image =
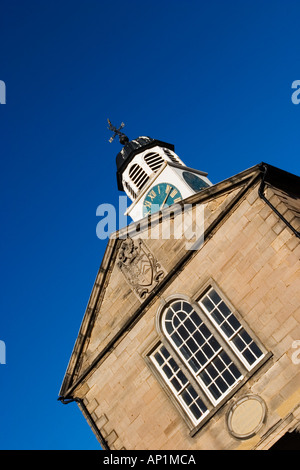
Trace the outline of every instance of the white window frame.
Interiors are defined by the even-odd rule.
[[[272,353],[267,351],[261,342],[233,306],[216,284],[213,279],[209,279],[195,295],[191,298],[182,293],[174,294],[165,299],[161,299],[161,304],[157,312],[156,319],[156,328],[160,339],[156,339],[144,354],[145,360],[156,378],[169,397],[169,398],[190,429],[190,435],[194,436],[205,423],[229,400],[264,363],[272,357]],[[240,379],[217,400],[214,399],[202,385],[201,381],[197,380],[196,375],[178,349],[171,341],[164,325],[163,317],[168,308],[173,302],[178,300],[185,301],[189,303],[218,342],[242,375]],[[200,304],[201,299],[211,288],[213,288],[218,294],[262,352],[262,356],[250,367],[239,352],[235,350],[234,345],[229,343],[228,338],[222,334],[222,331]],[[184,402],[178,398],[178,394],[161,368],[155,361],[152,356],[163,344],[168,352],[194,389],[200,399],[207,409],[198,421],[192,416]]]
[[[233,308],[224,295],[215,285],[210,285],[208,289],[203,292],[197,302],[207,317],[215,327],[224,340],[232,350],[239,360],[245,367],[250,372],[257,364],[261,362],[265,355],[264,348],[262,348],[260,342],[254,337],[253,333],[250,328],[242,323],[235,309]],[[202,301],[203,298],[209,294],[213,289],[219,296],[231,313],[240,324],[239,328],[230,336],[227,336],[222,329],[220,324],[213,318],[211,314],[205,306]],[[252,340],[261,351],[263,353],[250,365],[243,355],[235,345],[232,341],[236,336],[243,328],[249,336],[250,336]]]
[[[174,303],[182,301],[182,302],[186,302],[191,306],[202,322],[211,333],[209,339],[214,338],[218,341],[219,334],[216,339],[214,332],[211,331],[209,321],[204,321],[201,317],[200,313],[195,304],[180,297],[178,297],[164,309],[161,317],[162,329],[164,335],[170,343],[173,349],[180,358],[183,363],[188,369],[190,373],[199,384],[203,392],[208,398],[211,403],[214,407],[222,401],[244,378],[243,372],[239,366],[238,360],[236,363],[224,348],[224,345],[220,344],[220,348],[208,359],[196,373],[186,359],[174,342],[166,329],[165,320],[166,315],[169,309]],[[219,389],[220,393],[221,393],[219,398],[214,397],[200,376],[201,373],[207,369],[207,368],[223,351],[229,357],[231,361],[241,374],[239,378],[236,378],[232,385],[227,384],[228,387],[224,393]],[[222,373],[217,376],[220,377],[226,382],[222,374]],[[218,389],[219,387],[215,384]]]
[[[160,342],[155,349],[149,356],[150,360],[162,378],[181,407],[187,415],[194,426],[198,425],[210,412],[203,400],[201,396],[195,388],[178,363],[172,354],[162,342]],[[165,359],[164,364],[160,365],[155,358],[155,354],[158,352],[162,355],[161,350],[163,346],[166,349],[172,359],[176,364],[181,373],[183,374],[187,381],[187,384],[182,384],[182,382],[175,373],[170,379],[164,372],[163,367],[166,364],[170,366],[167,359]],[[197,419],[181,396],[182,392],[189,386],[192,386],[197,395],[197,397],[201,400],[205,407],[207,411],[204,411],[199,419]],[[171,381],[175,376],[179,382],[180,381],[183,387],[178,391],[173,385]],[[194,398],[193,402],[196,400]]]

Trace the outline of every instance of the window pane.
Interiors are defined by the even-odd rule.
[[[166,321],[165,324],[167,332],[170,334],[172,333],[174,329],[173,325],[171,321]]]
[[[194,388],[190,385],[189,384],[188,389],[193,399],[197,399],[198,397],[198,395]]]
[[[208,388],[210,392],[216,401],[217,400],[220,398],[221,394],[220,392],[214,383],[213,384],[208,387]]]
[[[196,331],[193,335],[194,340],[196,341],[199,346],[202,346],[200,345],[204,344],[205,340],[204,336],[198,331]]]
[[[235,377],[233,376],[229,370],[225,370],[223,374],[223,375],[224,380],[229,384],[227,385],[231,386],[233,385],[235,381]]]
[[[187,405],[190,405],[192,403],[193,399],[187,389],[185,389],[181,395],[184,401]]]
[[[168,310],[165,317],[165,321],[172,321],[173,315],[174,317],[174,312],[172,310]]]
[[[214,353],[214,352],[207,342],[203,347],[202,349],[204,353],[208,359],[212,357]]]
[[[189,314],[193,311],[193,307],[187,302],[183,301],[182,304],[182,310],[186,312],[188,314]]]
[[[171,366],[174,371],[177,371],[179,368],[175,361],[171,356],[169,360],[169,365]]]
[[[262,351],[260,349],[254,341],[253,341],[250,346],[251,351],[254,353],[257,358],[258,358],[263,355]]]
[[[182,341],[178,334],[176,333],[178,332],[174,332],[171,336],[172,341],[174,342],[177,347],[179,347],[182,342]]]
[[[200,376],[203,381],[205,385],[209,385],[212,381],[212,379],[208,374],[206,371],[207,370],[205,370],[201,372]]]
[[[238,335],[234,337],[232,341],[235,346],[236,346],[239,351],[243,351],[246,346],[245,342],[243,341],[239,335]]]
[[[219,350],[221,347],[217,340],[216,341],[215,337],[211,337],[209,340],[209,343],[215,352]]]
[[[193,357],[188,360],[188,363],[193,370],[197,373],[198,371],[201,367],[201,363]],[[204,361],[203,363],[205,363],[205,358]],[[199,354],[198,352],[197,355]]]
[[[187,318],[184,323],[186,328],[187,328],[190,333],[193,333],[195,331],[196,327],[196,326],[191,320]]]
[[[182,311],[178,311],[176,314],[181,322],[185,320],[186,316],[186,313]]]
[[[235,378],[237,379],[241,377],[241,374],[237,367],[232,363],[229,367],[230,370]]]
[[[186,343],[192,353],[193,353],[197,352],[198,348],[197,343],[192,339],[194,338],[190,338],[187,342],[188,343]]]
[[[247,333],[245,329],[242,329],[241,333],[240,334],[243,339],[247,345],[248,344],[252,341],[252,339],[248,333]]]
[[[214,305],[208,297],[207,296],[204,300],[203,298],[203,304],[210,313],[214,308]]]
[[[207,361],[206,357],[204,355],[201,351],[199,351],[196,353],[196,357],[200,364],[200,365],[204,365]]]
[[[218,309],[220,310],[222,314],[225,318],[230,315],[231,311],[225,303],[223,300],[220,304],[219,306],[218,304]]]
[[[198,314],[194,311],[193,311],[190,317],[192,321],[193,321],[196,326],[200,326],[202,322]]]
[[[171,381],[172,384],[176,390],[177,391],[179,391],[182,387],[178,380],[174,377]]]
[[[218,373],[216,369],[213,364],[209,364],[206,369],[207,372],[212,379],[215,379],[217,377]]]
[[[212,312],[212,318],[220,325],[224,320],[224,318],[218,310],[216,310]]]
[[[256,357],[254,356],[250,350],[250,348],[249,350],[248,348],[244,350],[243,355],[244,357],[251,366],[256,360]]]
[[[231,360],[225,351],[224,351],[219,354],[221,355],[219,355],[222,360],[226,365],[227,366],[231,364],[232,362]]]
[[[193,403],[190,408],[190,409],[195,417],[198,419],[200,418],[202,414],[201,409],[200,410],[196,403]]]
[[[211,335],[211,334],[209,330],[206,326],[207,325],[202,324],[200,328],[201,333],[203,334],[205,338],[209,338]]]
[[[224,322],[221,326],[222,331],[225,333],[227,337],[229,337],[233,335],[234,334],[234,330],[231,327],[227,322]]]
[[[181,301],[177,301],[172,304],[172,308],[174,312],[181,311],[182,309],[181,307],[182,303]]]
[[[210,289],[212,290],[208,292],[209,296],[214,303],[216,305],[220,303],[222,299],[220,297],[214,289]]]
[[[190,335],[188,331],[185,327],[186,326],[181,325],[178,329],[179,330],[177,330],[180,336],[183,340],[186,340]]]
[[[216,367],[219,372],[222,372],[225,368],[226,367],[223,361],[218,357],[216,357],[213,362],[215,367]]]
[[[170,356],[169,352],[167,350],[163,345],[161,349],[162,350],[160,350],[162,354],[165,358],[169,358]]]
[[[159,365],[162,365],[164,361],[164,360],[160,353],[156,353],[155,356],[154,356]]]
[[[164,373],[165,373],[168,378],[171,378],[173,374],[171,370],[168,366],[169,365],[165,365],[163,368]]]
[[[228,388],[228,386],[225,381],[224,381],[222,377],[218,377],[215,382],[217,386],[223,394],[224,393],[225,393]]]
[[[187,359],[191,356],[191,354],[187,347],[184,345],[182,345],[179,349],[184,358]]]
[[[235,331],[239,329],[241,326],[240,322],[237,319],[232,313],[227,319],[227,320]]]
[[[182,371],[180,370],[178,366],[176,367],[178,367],[177,374],[176,374],[182,385],[185,385],[188,381],[186,377]]]

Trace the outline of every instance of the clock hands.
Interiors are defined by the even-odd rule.
[[[165,198],[160,208],[160,210],[162,209],[165,204],[172,189],[172,185],[169,190],[169,192],[168,190]]]
[[[175,186],[168,183],[164,182],[157,184],[150,188],[145,197],[143,203],[143,214],[144,216],[155,213],[155,212],[164,210],[164,208],[171,205],[171,204],[179,202],[182,198],[180,191]]]

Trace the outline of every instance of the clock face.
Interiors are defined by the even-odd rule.
[[[198,192],[207,187],[209,187],[209,186],[203,179],[196,175],[192,173],[185,171],[182,174],[183,177],[187,184],[196,192]]]
[[[143,215],[146,216],[173,204],[179,202],[182,198],[180,191],[173,185],[168,183],[159,183],[151,188],[146,195],[144,199],[143,206]]]

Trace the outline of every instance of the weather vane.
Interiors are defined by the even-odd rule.
[[[122,122],[119,128],[118,129],[114,126],[112,124],[110,120],[108,118],[107,120],[109,125],[108,129],[115,133],[114,134],[112,137],[110,137],[109,141],[111,144],[117,135],[119,136],[119,140],[122,145],[124,145],[129,141],[128,137],[120,130],[126,125]]]

